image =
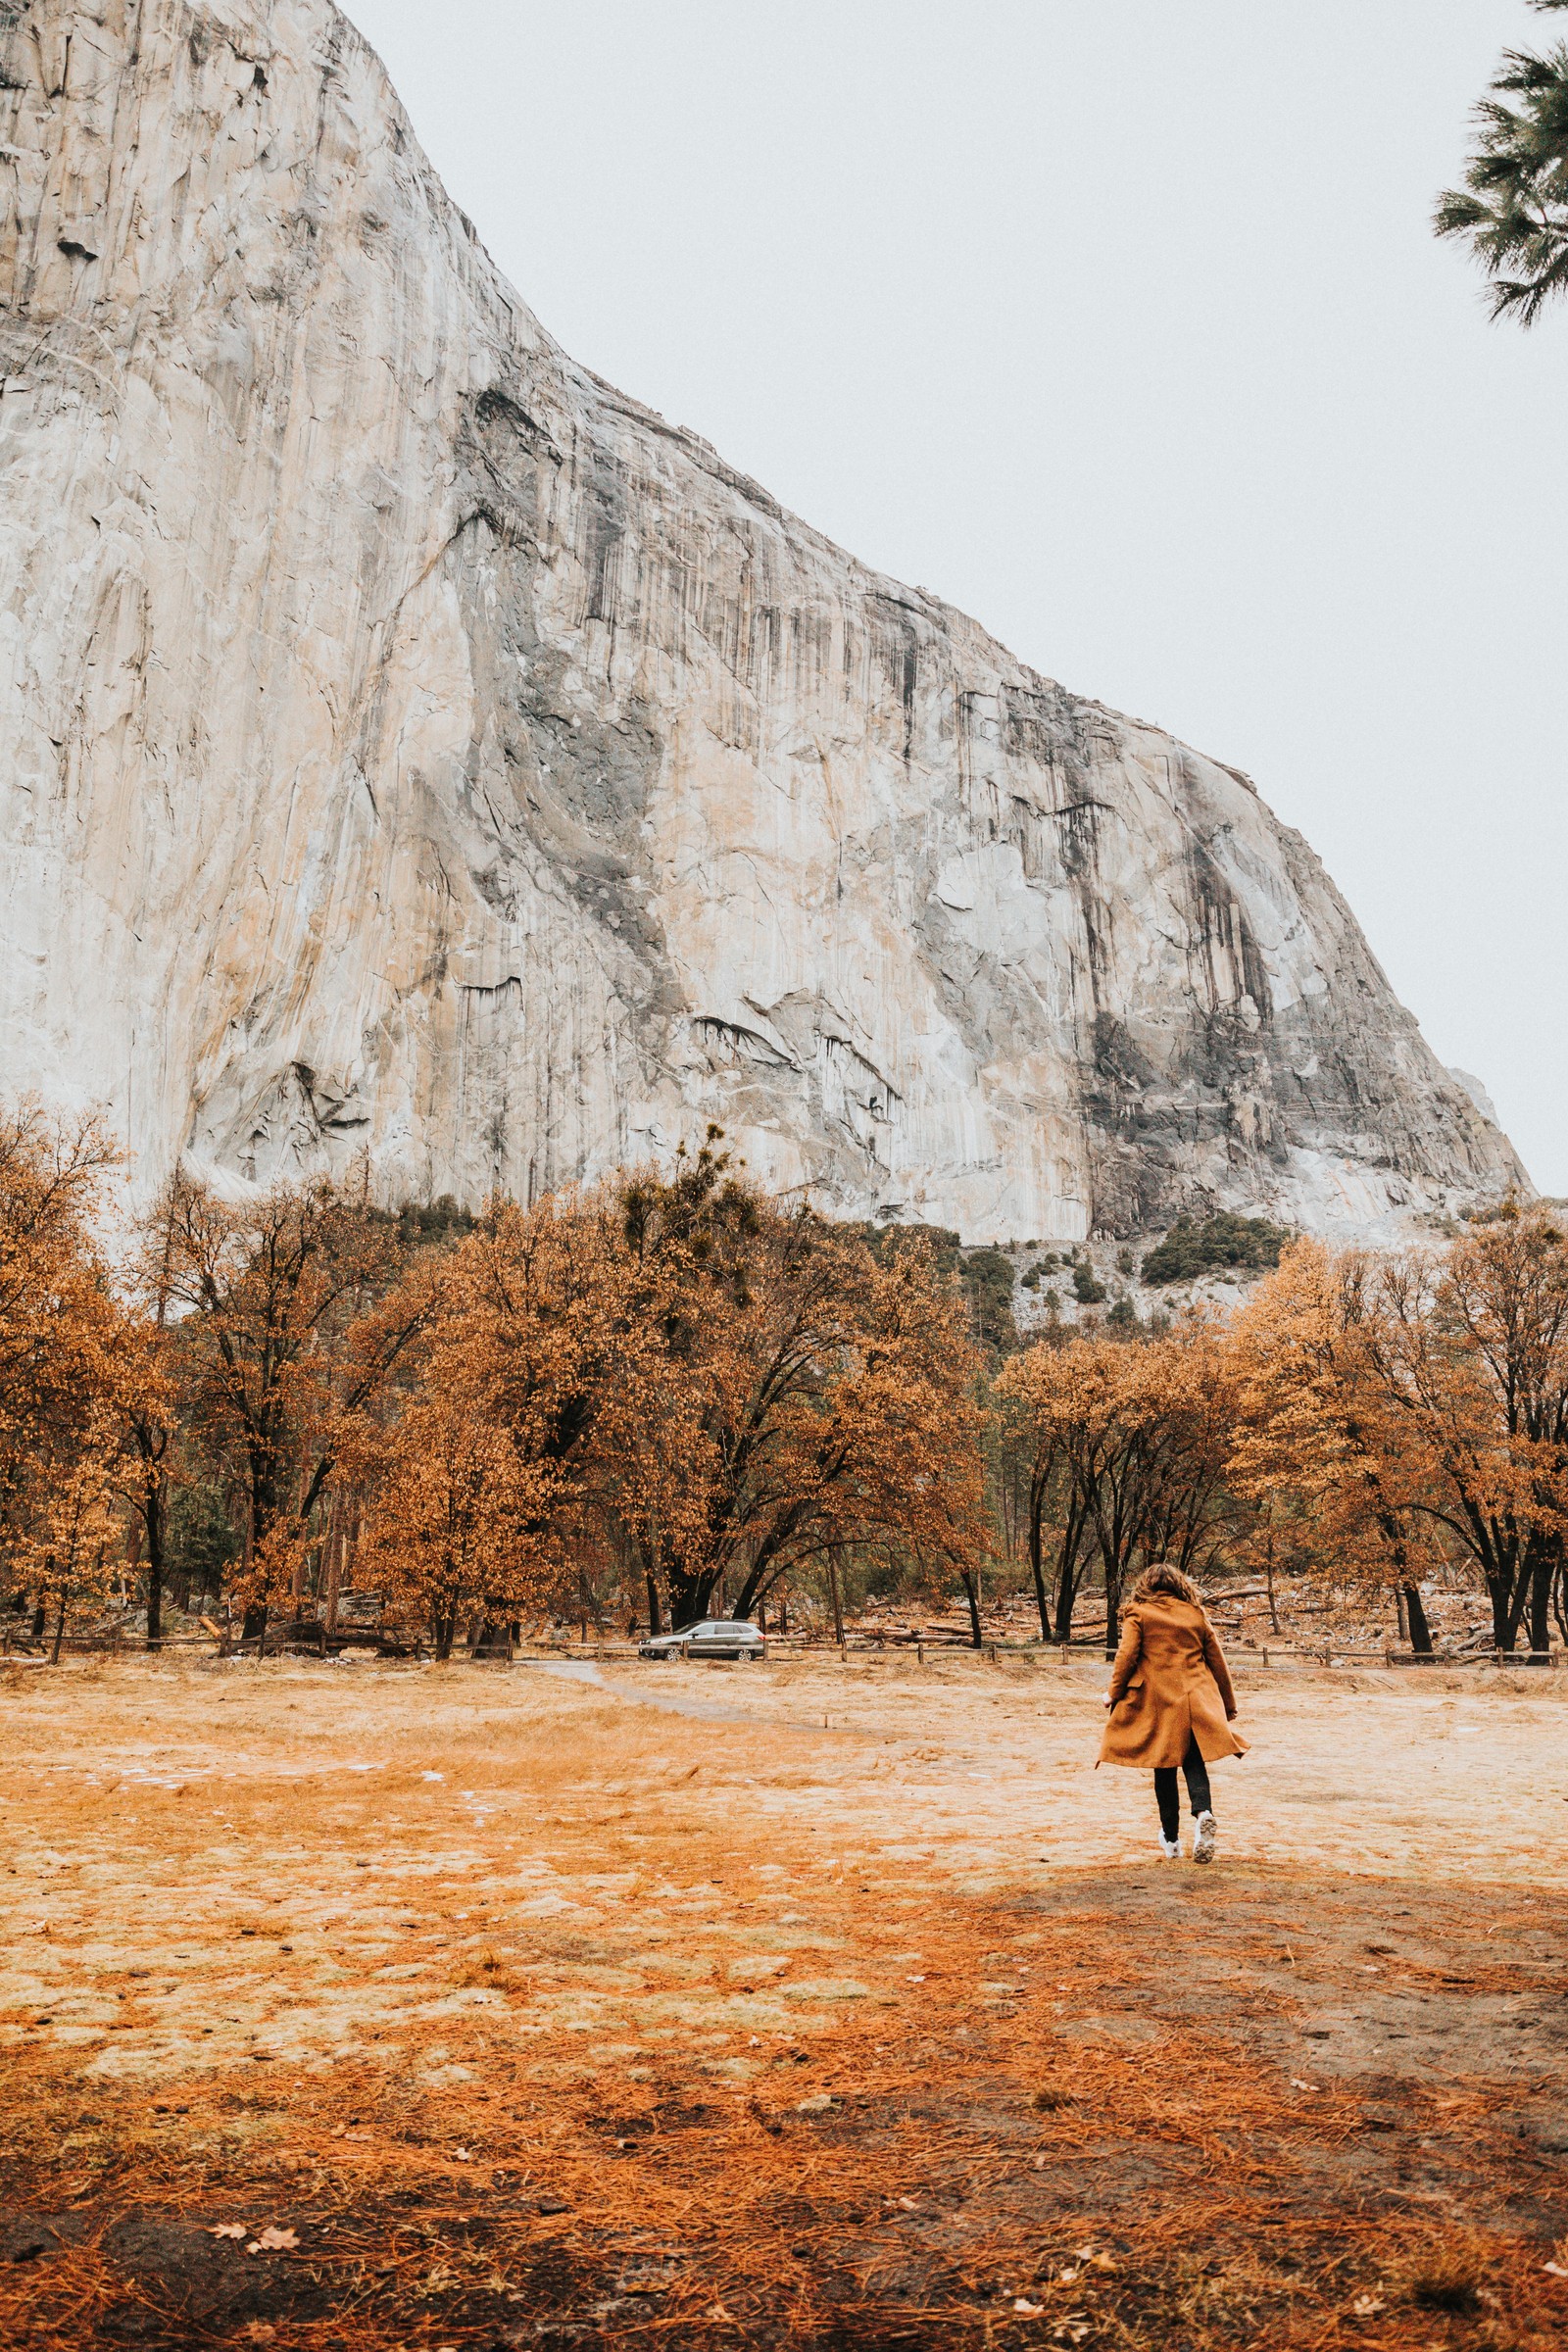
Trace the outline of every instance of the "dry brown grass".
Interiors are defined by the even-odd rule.
[[[1056,1704],[957,1667],[921,1699],[831,1674],[649,1679],[757,1718],[735,1723],[660,1714],[535,1674],[277,1666],[227,1671],[134,1667],[31,1677],[8,1697],[7,1981],[0,1992],[9,2188],[0,2343],[267,2343],[297,2348],[588,2343],[912,2345],[1546,2347],[1568,2332],[1568,2284],[1544,2269],[1560,2228],[1564,2072],[1546,2002],[1560,1999],[1561,1898],[1516,1882],[1459,1884],[1416,1869],[1355,1881],[1265,1857],[1198,1873],[1121,1857],[1115,1812],[1133,1776],[1057,1779],[1094,1693]],[[1068,1848],[1102,1821],[1102,1854],[1028,1865],[1006,1840],[1034,1770],[1052,1790],[1017,1833],[1038,1853],[1043,1812]],[[1423,1844],[1442,1840],[1441,1790],[1422,1783]],[[247,2253],[270,2225],[298,2245]],[[1329,1693],[1345,1740],[1358,1702]]]

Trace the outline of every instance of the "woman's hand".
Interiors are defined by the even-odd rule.
[[[1102,1702],[1108,1709],[1113,1703],[1111,1694],[1108,1690],[1103,1695]]]

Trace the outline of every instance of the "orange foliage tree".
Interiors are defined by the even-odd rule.
[[[1282,1528],[1290,1531],[1295,1565],[1331,1568],[1337,1581],[1397,1592],[1415,1652],[1431,1655],[1432,1640],[1420,1587],[1422,1572],[1434,1563],[1429,1455],[1415,1418],[1397,1409],[1378,1369],[1389,1361],[1388,1268],[1361,1251],[1334,1255],[1316,1241],[1295,1244],[1242,1310],[1231,1332],[1231,1356],[1238,1389],[1238,1427],[1229,1469],[1237,1488],[1257,1509],[1249,1556],[1272,1572]]]
[[[246,1606],[246,1633],[262,1632],[270,1609],[298,1590],[313,1538],[312,1517],[346,1447],[362,1439],[428,1312],[428,1285],[406,1273],[406,1253],[393,1221],[374,1214],[361,1194],[326,1181],[279,1187],[236,1202],[180,1174],[172,1183],[143,1229],[144,1286],[176,1314],[182,1370],[196,1433],[236,1483],[244,1500],[247,1550],[236,1590]]]
[[[1212,1324],[1197,1320],[1172,1334],[1139,1339],[1097,1334],[1038,1345],[1011,1358],[994,1387],[1028,1467],[1030,1557],[1044,1639],[1068,1640],[1075,1601],[1086,1570],[1098,1563],[1106,1599],[1106,1644],[1115,1647],[1122,1589],[1137,1562],[1165,1558],[1191,1573],[1213,1558],[1233,1516],[1224,1478],[1235,1396],[1223,1337]],[[1054,1624],[1051,1616],[1044,1558],[1047,1526],[1055,1528]]]
[[[106,1437],[116,1385],[119,1319],[95,1235],[106,1177],[119,1156],[95,1117],[53,1119],[35,1102],[25,1101],[0,1114],[0,1549],[15,1582],[34,1596],[38,1631],[49,1606],[56,1603],[56,1654],[69,1601],[88,1586],[116,1532],[108,1495],[112,1449]]]
[[[784,1580],[848,1555],[884,1557],[926,1577],[964,1575],[985,1545],[978,1413],[960,1298],[917,1242],[872,1240],[772,1202],[730,1171],[713,1139],[666,1181],[649,1173],[524,1210],[500,1203],[441,1268],[414,1402],[385,1443],[368,1540],[389,1574],[416,1490],[425,1538],[403,1546],[410,1589],[425,1592],[433,1625],[460,1588],[483,1617],[515,1616],[525,1601],[563,1589],[585,1556],[619,1555],[644,1585],[655,1623],[666,1605],[677,1626],[702,1617],[715,1601],[749,1614]],[[490,1434],[481,1477],[478,1432]]]
[[[101,1606],[109,1594],[122,1530],[116,1483],[118,1449],[113,1416],[105,1406],[78,1423],[69,1453],[51,1466],[51,1474],[39,1491],[18,1552],[45,1621],[54,1613],[52,1661],[58,1664],[69,1611],[82,1605]]]
[[[482,1625],[518,1618],[547,1589],[556,1561],[537,1538],[537,1512],[528,1509],[526,1473],[504,1427],[474,1414],[466,1400],[449,1395],[427,1394],[416,1396],[395,1424],[374,1470],[374,1504],[359,1548],[360,1569],[381,1591],[384,1624],[428,1630],[438,1659],[449,1658],[463,1615],[476,1609]]]
[[[448,1655],[462,1614],[477,1611],[480,1638],[495,1621],[512,1621],[548,1594],[566,1573],[572,1543],[584,1541],[611,1458],[627,1441],[625,1401],[639,1335],[626,1328],[602,1201],[562,1195],[528,1212],[501,1201],[431,1278],[423,1303],[426,1326],[413,1365],[413,1396],[379,1443],[364,1449],[370,1494],[361,1556],[396,1608],[428,1624],[440,1655]]]
[[[939,1273],[928,1243],[894,1229],[874,1238],[777,1203],[732,1172],[716,1132],[665,1181],[647,1173],[623,1184],[616,1199],[625,1309],[658,1346],[638,1366],[631,1415],[644,1434],[633,1451],[611,1465],[608,1506],[654,1589],[667,1593],[675,1625],[701,1619],[715,1603],[747,1617],[789,1578],[851,1556],[881,1561],[930,1584],[959,1579],[975,1604],[974,1566],[988,1547],[974,1353],[957,1284]]]
[[[1364,1342],[1371,1378],[1412,1448],[1419,1449],[1428,1484],[1419,1506],[1475,1564],[1490,1597],[1495,1646],[1512,1651],[1524,1630],[1533,1652],[1548,1650],[1553,1597],[1561,1604],[1568,1523],[1568,1237],[1552,1211],[1507,1203],[1494,1217],[1474,1223],[1443,1255],[1418,1253],[1381,1265],[1368,1287],[1373,1308]]]

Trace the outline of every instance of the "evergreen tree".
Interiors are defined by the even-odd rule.
[[[1466,172],[1464,189],[1446,191],[1440,200],[1434,220],[1438,235],[1466,238],[1490,277],[1493,318],[1512,316],[1531,325],[1550,299],[1568,290],[1568,43],[1559,42],[1544,56],[1521,50],[1506,50],[1486,97],[1476,110],[1477,149]],[[1568,9],[1568,0],[1529,0],[1540,11]]]

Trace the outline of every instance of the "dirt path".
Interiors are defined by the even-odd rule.
[[[1568,2061],[1563,2046],[1565,1713],[1554,1690],[1403,1676],[1285,1678],[1243,1691],[1252,1753],[1218,1776],[1223,1859],[1208,1872],[1153,1859],[1148,1779],[1093,1769],[1102,1677],[1077,1667],[1015,1675],[958,1659],[919,1674],[885,1668],[625,1669],[605,1678],[464,1668],[134,1666],[13,1678],[8,1690],[0,2004],[10,2190],[0,2233],[0,2342],[470,2347],[644,2340],[685,2344],[1556,2345],[1568,2334]]]

